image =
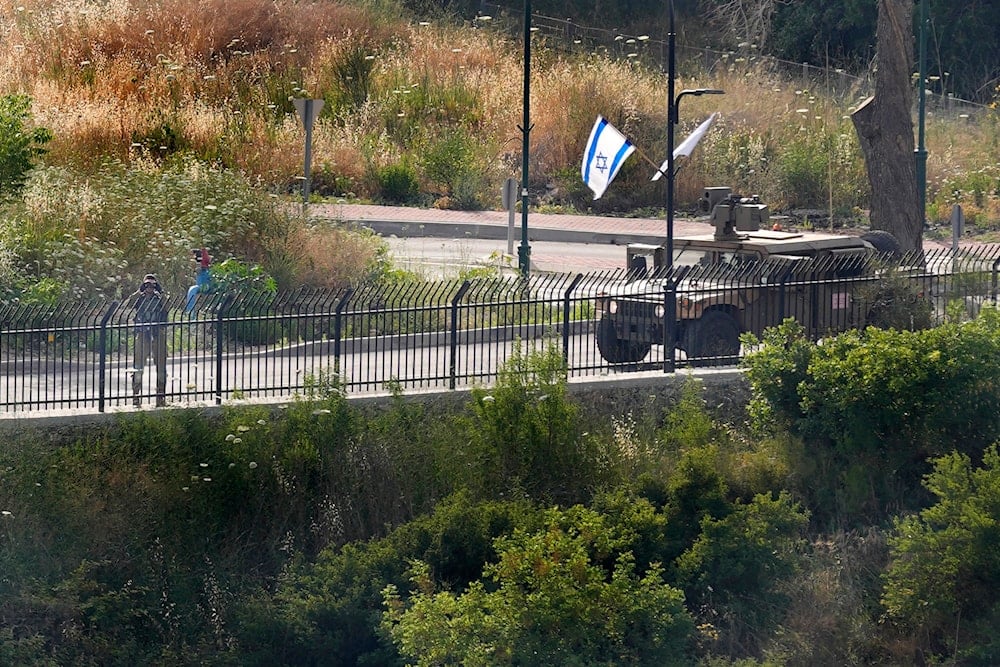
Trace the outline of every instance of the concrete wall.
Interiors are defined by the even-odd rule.
[[[700,386],[707,410],[722,422],[743,423],[749,398],[749,388],[742,373],[735,368],[715,371],[679,372],[672,375],[655,372],[635,373],[597,379],[570,380],[569,392],[586,414],[605,416],[609,419],[632,413],[635,417],[646,416],[657,419],[677,401],[686,383],[695,381]],[[112,432],[122,420],[134,418],[139,413],[130,410],[110,413],[74,413],[70,414],[20,413],[16,416],[0,418],[0,436],[9,444],[16,441],[33,445],[54,446],[104,432]],[[469,390],[408,393],[403,395],[404,400],[423,402],[432,413],[448,413],[461,411],[469,400]],[[394,400],[390,395],[368,395],[349,398],[350,402],[365,410],[377,410]],[[213,405],[144,410],[145,415],[173,413],[184,410],[195,411],[210,418],[221,413],[222,407]],[[267,402],[275,408],[290,401]]]

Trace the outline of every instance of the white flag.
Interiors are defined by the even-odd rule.
[[[673,150],[673,157],[675,160],[679,157],[689,157],[698,143],[699,143],[718,114],[716,112],[712,114],[701,124],[679,145]],[[654,181],[659,180],[668,167],[666,160],[661,166],[659,171],[654,174],[651,180]]]
[[[583,180],[594,193],[594,201],[601,197],[625,161],[635,149],[632,143],[603,117],[599,115],[591,132],[584,154],[581,171]]]

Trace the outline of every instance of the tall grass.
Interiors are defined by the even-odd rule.
[[[327,103],[312,136],[315,194],[397,202],[395,174],[407,177],[406,202],[454,208],[496,207],[502,180],[520,173],[522,89],[522,54],[519,38],[498,30],[412,21],[385,2],[270,2],[266,0],[114,0],[97,4],[83,0],[5,0],[0,16],[0,94],[23,91],[34,99],[34,121],[54,131],[47,163],[87,176],[99,172],[110,157],[131,169],[174,164],[178,155],[245,174],[249,182],[277,195],[299,188],[303,134],[291,101],[297,97],[321,98]],[[677,89],[700,87],[724,88],[725,97],[685,97],[677,134],[678,141],[712,111],[723,116],[677,176],[677,201],[692,208],[706,185],[727,185],[744,194],[760,194],[774,209],[815,208],[848,215],[866,207],[868,186],[850,114],[861,91],[834,98],[781,77],[757,62],[725,57],[707,73],[701,65],[683,65]],[[639,156],[629,161],[604,199],[594,202],[579,178],[579,162],[592,120],[601,113],[630,136],[652,163],[660,163],[666,136],[666,83],[661,73],[598,53],[570,53],[538,35],[532,63],[530,157],[531,192],[538,203],[621,213],[663,205],[663,185],[648,182],[654,168]],[[929,212],[935,220],[947,220],[952,203],[964,204],[973,225],[1000,226],[1000,123],[995,109],[970,118],[933,115],[928,126]],[[86,231],[68,222],[61,231],[77,237],[103,238],[88,219]]]

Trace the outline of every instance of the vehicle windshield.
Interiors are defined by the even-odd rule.
[[[758,254],[751,252],[740,252],[731,250],[686,248],[676,254],[674,262],[675,266],[715,266],[720,265],[741,266],[758,261]]]

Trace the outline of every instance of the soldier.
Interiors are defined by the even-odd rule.
[[[133,404],[139,408],[142,390],[143,368],[151,356],[156,369],[156,407],[165,406],[166,382],[166,364],[167,350],[165,326],[167,319],[166,297],[155,274],[146,274],[140,287],[132,296],[135,297],[135,321],[136,331],[132,385],[133,389]]]

